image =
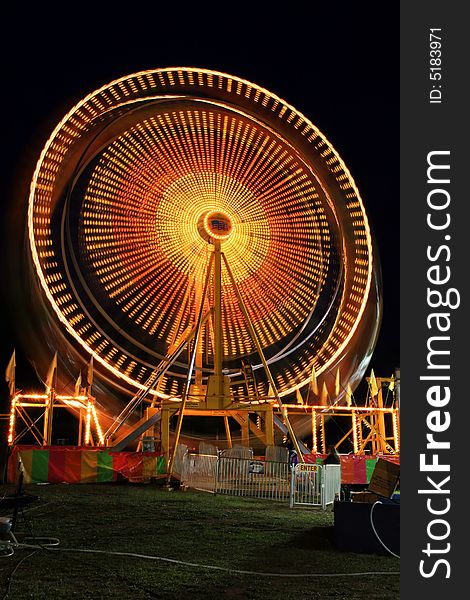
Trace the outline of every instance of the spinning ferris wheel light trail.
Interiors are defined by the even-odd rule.
[[[348,384],[353,390],[363,376],[376,341],[382,311],[378,263],[365,209],[354,179],[332,145],[310,120],[279,97],[248,81],[219,72],[190,68],[169,68],[144,71],[113,81],[85,97],[59,122],[42,152],[32,180],[28,214],[29,241],[35,276],[46,299],[47,311],[72,346],[85,356],[92,356],[99,370],[135,394],[136,402],[123,411],[110,431],[116,432],[137,403],[149,393],[153,406],[192,404],[192,410],[219,410],[275,404],[279,409],[301,392],[306,403],[316,404],[309,385],[313,368],[320,388],[338,391],[336,377],[343,383],[334,401],[341,402]],[[291,421],[284,410],[283,417],[294,439],[310,426],[310,417]],[[251,384],[243,374],[247,363],[253,375]]]

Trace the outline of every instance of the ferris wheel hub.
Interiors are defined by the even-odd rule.
[[[219,210],[212,210],[204,213],[199,217],[198,224],[198,230],[200,234],[206,241],[213,240],[218,240],[222,242],[226,241],[232,233],[234,228],[232,219],[226,212]]]

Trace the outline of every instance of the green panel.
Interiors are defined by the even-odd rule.
[[[37,483],[48,482],[49,458],[49,450],[36,450],[32,452],[32,468],[31,483]]]
[[[165,457],[163,456],[158,456],[156,460],[156,473],[157,475],[164,474],[166,473],[165,462]]]
[[[114,477],[113,466],[113,459],[110,455],[108,450],[102,452],[98,452],[97,459],[97,482],[106,482],[113,481]]]
[[[366,459],[366,477],[368,484],[370,481],[371,477],[376,465],[377,459]]]

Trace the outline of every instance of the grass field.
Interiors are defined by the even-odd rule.
[[[270,599],[396,599],[399,595],[399,560],[392,557],[343,553],[335,549],[333,531],[333,515],[331,511],[290,509],[284,504],[192,492],[166,491],[154,484],[141,486],[124,484],[26,486],[27,491],[41,497],[25,515],[36,536],[53,536],[60,539],[60,550],[48,551],[17,549],[12,557],[0,559],[0,594],[12,600],[37,599],[174,599],[191,598]],[[96,553],[76,552],[77,548],[150,555],[198,565],[194,566],[143,558]],[[293,574],[356,573],[387,572],[382,575],[289,577],[267,576],[258,573]],[[201,565],[208,565],[253,573],[238,573],[206,568]],[[26,530],[23,518],[16,531]]]

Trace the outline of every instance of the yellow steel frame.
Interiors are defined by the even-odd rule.
[[[11,398],[9,420],[8,442],[10,446],[17,444],[25,435],[30,434],[40,446],[50,446],[52,442],[52,427],[54,411],[60,408],[72,409],[78,414],[79,422],[79,427],[77,445],[82,446],[104,446],[104,437],[95,403],[95,398],[88,395],[65,395],[57,394],[53,388],[49,394],[28,394],[16,393]],[[23,423],[24,427],[21,431],[17,432],[18,421]]]
[[[210,409],[199,403],[192,401],[190,397],[185,406],[180,402],[166,402],[162,403],[161,432],[161,448],[166,460],[168,476],[170,478],[173,467],[177,444],[176,441],[171,445],[170,426],[170,418],[178,412],[179,417],[184,411],[184,416],[213,417],[223,417],[226,434],[227,444],[230,448],[232,444],[230,425],[230,419],[234,420],[241,428],[242,445],[249,446],[250,442],[250,435],[256,436],[265,446],[274,445],[274,414],[275,410],[273,404],[267,403],[256,405],[238,405],[223,409]],[[260,418],[260,427],[249,416],[254,415]]]
[[[243,445],[249,445],[250,431],[269,445],[274,444],[273,404],[257,405],[256,410],[251,404],[231,406],[230,392],[227,378],[223,374],[222,289],[222,264],[224,264],[237,298],[238,303],[245,319],[245,323],[263,365],[270,387],[274,395],[274,401],[281,413],[300,461],[303,462],[303,456],[295,433],[290,422],[288,414],[281,400],[274,380],[263,352],[262,346],[251,320],[226,257],[221,249],[221,240],[212,239],[213,253],[208,265],[199,310],[186,382],[178,408],[173,408],[166,402],[162,402],[161,435],[162,450],[165,454],[167,465],[167,480],[169,484],[172,475],[184,415],[205,416],[223,416],[225,425],[228,443],[232,444],[228,417],[234,418],[241,428]],[[185,408],[190,394],[191,380],[199,349],[199,339],[203,321],[203,310],[213,268],[214,274],[214,305],[213,309],[214,351],[214,374],[209,379],[205,400],[191,409]],[[170,449],[169,419],[178,410],[178,415],[173,450]],[[249,413],[265,414],[265,432],[258,428],[249,417]],[[261,406],[268,407],[260,410]]]
[[[384,406],[383,389],[386,384],[390,384],[394,379],[376,377],[378,392],[374,396],[369,392],[364,406],[314,405],[283,405],[292,414],[306,414],[311,413],[312,447],[312,453],[326,453],[329,445],[327,438],[326,423],[328,419],[341,417],[350,420],[350,427],[339,441],[336,441],[335,446],[339,447],[347,438],[352,437],[354,454],[360,455],[364,453],[398,455],[400,451],[400,424],[399,409],[394,396],[390,407]]]

